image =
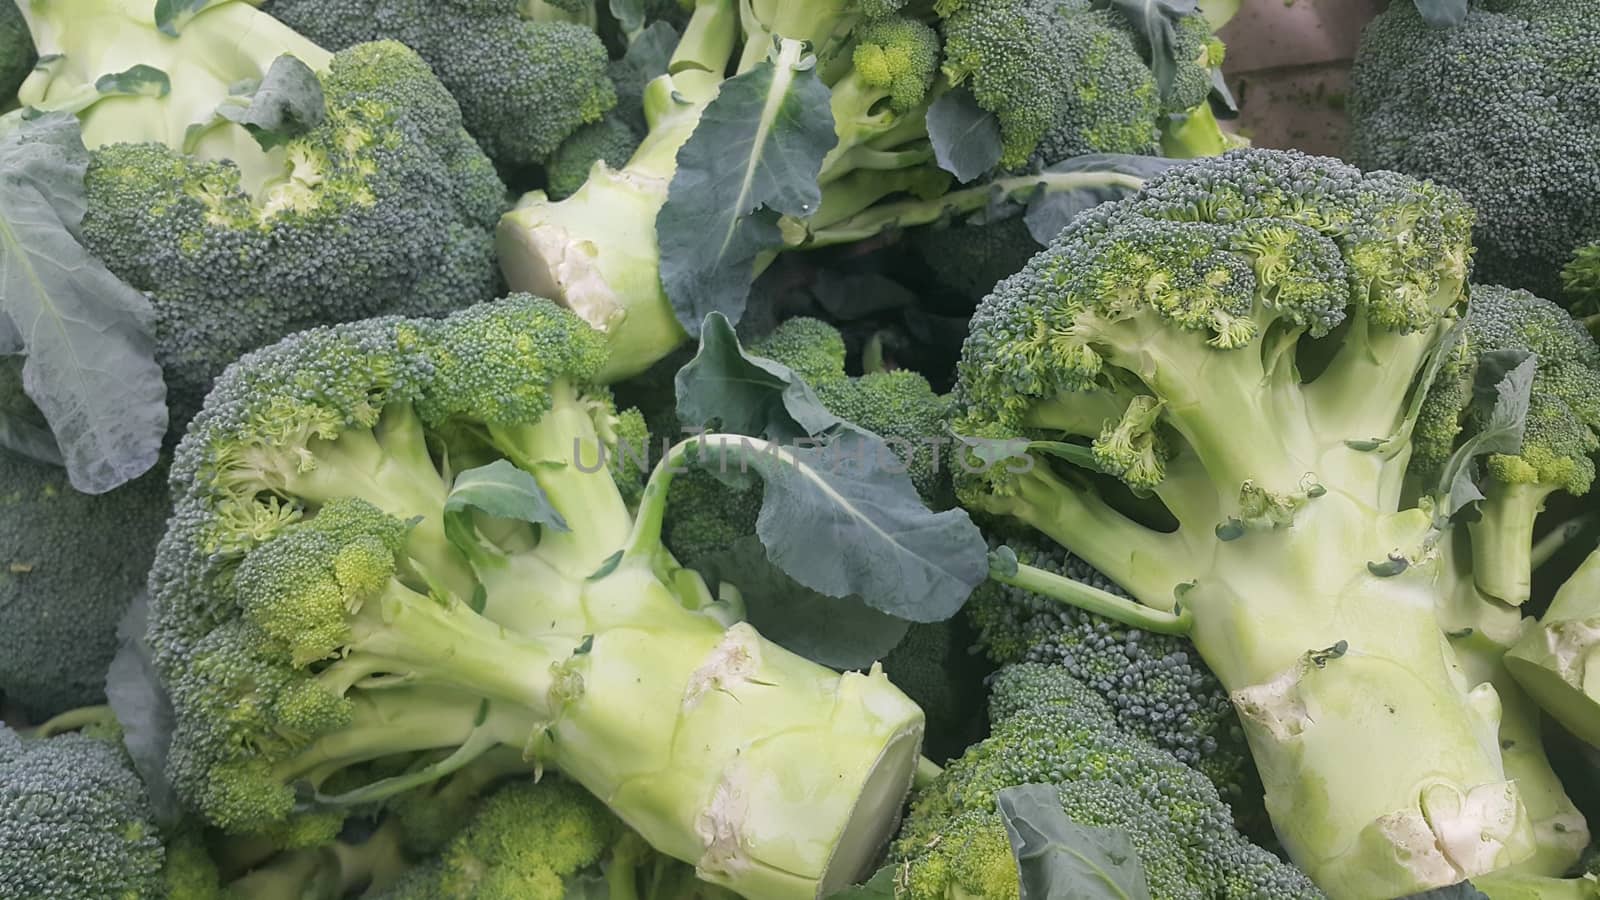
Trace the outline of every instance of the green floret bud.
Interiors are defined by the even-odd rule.
[[[857,76],[869,87],[888,92],[890,106],[898,113],[909,113],[921,103],[938,71],[941,49],[937,33],[927,25],[914,20],[895,17],[872,20],[857,29],[855,35],[857,42],[853,60]]]
[[[1570,298],[1573,312],[1592,316],[1600,312],[1600,242],[1578,248],[1562,271],[1562,287],[1566,297]]]
[[[642,138],[619,116],[609,114],[599,121],[579,128],[558,147],[547,166],[547,192],[552,199],[562,199],[577,191],[588,178],[595,164],[602,163],[613,169],[622,168],[638,147]]]
[[[0,111],[4,110],[14,99],[17,90],[32,69],[37,58],[27,24],[15,3],[0,4]]]

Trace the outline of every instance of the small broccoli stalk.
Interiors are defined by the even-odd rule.
[[[1493,688],[1460,677],[1436,617],[1438,519],[1435,502],[1401,503],[1418,395],[1463,303],[1472,213],[1456,193],[1389,173],[1362,173],[1334,160],[1267,150],[1237,152],[1168,168],[1134,197],[1087,210],[978,308],[958,371],[956,432],[966,438],[1029,442],[985,466],[976,451],[957,477],[967,507],[1018,521],[1048,536],[1155,612],[1193,615],[1190,639],[1234,702],[1260,774],[1273,826],[1293,860],[1334,896],[1399,896],[1453,883],[1530,857],[1535,849],[1532,823],[1515,784],[1505,777]],[[1035,588],[1071,604],[1077,592]]]
[[[1600,550],[1593,551],[1556,593],[1547,611],[1537,620],[1524,621],[1522,635],[1506,656],[1506,665],[1519,683],[1551,717],[1589,744],[1600,747],[1600,691],[1596,687],[1596,673],[1600,667],[1600,601]]]
[[[1492,411],[1472,402],[1475,381],[1504,367],[1507,354],[1531,353],[1537,362],[1530,393],[1530,407],[1520,447],[1513,453],[1495,453],[1487,459],[1478,520],[1471,522],[1473,579],[1485,594],[1516,607],[1528,601],[1533,571],[1536,521],[1550,495],[1563,491],[1577,498],[1588,492],[1595,478],[1594,452],[1600,449],[1600,349],[1562,307],[1524,291],[1481,285],[1473,287],[1463,344],[1450,358],[1431,390],[1422,414],[1428,425],[1419,446],[1417,469],[1426,477],[1434,477],[1456,441],[1469,438],[1486,428]]]
[[[661,508],[672,473],[660,468],[642,489],[632,468],[600,461],[644,440],[640,416],[619,411],[595,379],[607,360],[605,337],[551,302],[520,295],[437,320],[386,318],[302,333],[245,358],[224,376],[177,453],[172,482],[178,506],[155,565],[150,636],[179,721],[168,771],[179,795],[209,822],[233,833],[293,836],[301,847],[348,811],[516,756],[531,771],[558,770],[596,795],[656,850],[696,865],[705,878],[751,897],[812,897],[855,880],[886,840],[918,762],[923,713],[879,672],[839,674],[771,644],[746,623],[729,627],[706,611],[711,592],[660,545]]]

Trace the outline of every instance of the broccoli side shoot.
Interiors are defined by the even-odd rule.
[[[1600,140],[1600,38],[1594,29],[1594,6],[1586,0],[1472,0],[1465,24],[1447,29],[1429,28],[1413,4],[1395,3],[1366,27],[1352,70],[1350,159],[1360,167],[1390,169],[1434,180],[1462,191],[1478,211],[1476,278],[1557,298],[1562,287],[1559,274],[1577,248],[1600,242],[1600,211],[1593,199],[1600,190],[1600,160],[1592,150]]]
[[[1138,854],[1154,898],[1310,898],[1322,896],[1300,871],[1245,839],[1233,828],[1231,811],[1206,777],[1117,726],[1115,715],[1100,695],[1057,666],[1027,663],[1001,669],[991,685],[991,735],[949,765],[935,782],[916,797],[895,846],[894,863],[907,900],[1014,899],[1019,891],[1017,867],[995,802],[995,794],[1011,785],[1055,784],[1068,819],[1083,825],[1126,830]]]
[[[336,50],[372,40],[391,39],[408,45],[424,58],[460,105],[463,124],[487,154],[502,166],[524,166],[545,162],[579,126],[595,122],[618,101],[607,72],[608,56],[599,36],[586,26],[565,21],[540,21],[526,16],[534,5],[520,0],[444,0],[273,0],[263,9],[323,46]]]
[[[210,4],[183,25],[176,39],[157,30],[148,2],[117,0],[84,8],[72,3],[29,4],[25,11],[36,41],[52,61],[23,84],[24,103],[77,112],[91,157],[82,241],[119,277],[150,296],[156,315],[157,358],[164,370],[175,433],[199,406],[213,379],[239,355],[305,327],[385,313],[433,315],[494,298],[499,283],[490,232],[507,199],[492,165],[462,127],[459,107],[421,58],[398,42],[364,44],[332,55],[243,2]],[[267,111],[239,109],[256,98],[236,91],[264,83],[296,98],[284,121],[247,128],[234,120]],[[137,62],[150,85],[129,94],[101,94],[96,86]]]
[[[118,900],[163,896],[163,847],[144,784],[134,772],[120,743],[120,731],[112,735],[69,733],[43,739],[24,738],[0,722],[0,849],[0,896],[44,900]]]

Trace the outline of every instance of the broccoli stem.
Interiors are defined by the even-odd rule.
[[[1017,563],[1015,574],[991,568],[990,578],[998,582],[1020,588],[1085,610],[1148,632],[1180,635],[1187,634],[1193,624],[1193,613],[1179,604],[1175,613],[1154,610],[1129,599],[1024,563]]]
[[[98,705],[78,708],[61,713],[32,729],[30,733],[33,738],[43,739],[69,732],[75,732],[87,727],[113,725],[116,721],[115,714],[108,705]]]
[[[1528,625],[1514,647],[1506,654],[1506,665],[1523,689],[1537,701],[1541,708],[1574,735],[1592,745],[1600,747],[1600,688],[1595,671],[1600,665],[1592,660],[1600,659],[1600,548],[1592,552],[1556,593],[1547,611],[1536,623]]]
[[[1539,569],[1571,542],[1600,521],[1600,514],[1592,513],[1584,513],[1567,520],[1552,529],[1535,543],[1530,553],[1530,563],[1534,570]]]
[[[1479,503],[1480,518],[1467,526],[1471,536],[1473,577],[1479,589],[1488,595],[1513,606],[1519,606],[1528,601],[1531,591],[1533,537],[1535,522],[1549,495],[1558,488],[1554,485],[1535,483],[1507,483],[1491,477],[1485,486],[1485,499]]]
[[[1180,118],[1168,120],[1161,128],[1161,148],[1164,156],[1176,159],[1191,159],[1222,154],[1239,142],[1225,135],[1208,102],[1199,105]]]

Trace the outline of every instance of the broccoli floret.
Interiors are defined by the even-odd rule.
[[[1014,586],[991,582],[977,589],[965,609],[978,630],[978,643],[995,664],[1039,663],[1057,666],[1101,696],[1113,711],[1119,727],[1209,776],[1222,797],[1232,804],[1250,803],[1261,791],[1239,721],[1227,694],[1187,640],[1177,636],[1148,633]],[[1090,566],[1059,547],[1040,540],[1012,539],[1007,542],[1022,562],[1124,597],[1123,590]]]
[[[116,4],[30,3],[26,13],[37,43],[53,61],[23,86],[24,103],[77,112],[92,156],[85,182],[87,204],[82,240],[117,276],[150,296],[156,315],[157,358],[164,368],[175,434],[199,405],[215,376],[242,353],[302,328],[389,312],[432,315],[493,298],[499,283],[490,231],[505,206],[505,191],[490,163],[462,127],[459,108],[422,59],[397,42],[365,44],[331,55],[243,2],[208,4],[172,38],[158,31],[148,3],[120,0]],[[251,131],[228,118],[249,95],[229,94],[265,78],[303,105],[277,125]],[[155,87],[133,95],[100,95],[94,85],[137,62]],[[281,56],[292,56],[317,74],[297,68]]]
[[[571,134],[555,151],[547,167],[547,192],[553,199],[561,199],[577,191],[587,179],[596,162],[602,162],[614,169],[624,166],[639,145],[641,138],[620,116],[608,114],[599,121],[583,126]]]
[[[906,237],[906,244],[916,262],[926,269],[934,283],[975,304],[990,292],[999,281],[1016,272],[1043,247],[1033,238],[1022,215],[1015,215],[994,222],[972,223],[960,222],[911,230]]]
[[[563,141],[585,124],[597,122],[618,100],[607,73],[608,57],[599,36],[587,26],[563,21],[535,21],[524,17],[531,4],[513,0],[275,0],[264,9],[326,48],[339,49],[379,39],[396,39],[417,51],[459,103],[464,125],[491,158],[502,165],[521,166],[545,162]]]
[[[1498,453],[1488,456],[1478,519],[1469,525],[1472,539],[1471,568],[1479,590],[1512,606],[1530,599],[1535,521],[1550,496],[1560,490],[1576,497],[1588,494],[1595,477],[1594,453],[1600,449],[1600,347],[1563,308],[1528,292],[1487,285],[1472,286],[1464,340],[1450,355],[1429,393],[1420,421],[1414,466],[1422,479],[1434,480],[1458,444],[1486,427],[1491,411],[1473,402],[1474,385],[1487,356],[1515,350],[1534,355],[1536,363],[1522,442],[1517,454]]]
[[[1593,26],[1593,5],[1585,0],[1473,0],[1463,25],[1446,29],[1429,27],[1413,4],[1395,3],[1366,27],[1354,64],[1348,107],[1351,121],[1350,158],[1357,166],[1395,170],[1434,180],[1462,191],[1478,210],[1476,279],[1556,297],[1561,288],[1559,273],[1579,246],[1600,242],[1600,161],[1592,150],[1600,141],[1600,40]]]
[[[179,797],[209,823],[234,834],[308,834],[354,810],[427,784],[498,748],[512,749],[530,768],[562,772],[599,797],[659,851],[696,864],[704,878],[751,895],[797,898],[858,875],[890,830],[918,759],[923,714],[879,672],[840,674],[773,647],[746,623],[727,626],[709,611],[708,588],[662,550],[659,528],[675,465],[659,466],[641,495],[594,461],[600,451],[642,437],[642,417],[618,412],[608,392],[593,383],[605,360],[605,336],[551,302],[521,295],[433,319],[380,318],[303,332],[243,358],[222,376],[177,450],[170,479],[176,508],[152,569],[150,642],[177,721],[167,771]],[[760,821],[723,813],[718,798],[749,789],[762,796]],[[800,786],[784,779],[802,765],[829,774]]]
[[[120,743],[120,734],[66,733],[44,739],[24,738],[0,722],[0,849],[0,896],[48,900],[116,900],[162,896],[164,851],[144,784],[134,772]]]
[[[995,794],[1008,787],[1036,783],[1056,785],[1066,816],[1079,824],[1124,829],[1138,852],[1153,896],[1165,898],[1305,898],[1321,896],[1303,874],[1242,837],[1233,827],[1231,812],[1204,776],[1118,727],[1114,712],[1097,693],[1057,666],[1029,663],[1002,668],[991,684],[991,735],[971,748],[915,799],[894,851],[909,900],[967,897],[997,899],[1017,897],[1017,872],[995,803]]]
[[[924,754],[939,763],[957,756],[983,734],[984,679],[991,668],[983,657],[972,652],[975,635],[970,624],[962,616],[941,622],[911,624],[904,637],[882,660],[883,669],[890,679],[924,710],[927,721]]]
[[[36,60],[33,44],[26,24],[15,2],[8,0],[0,5],[0,112],[5,111],[13,102],[18,88],[31,70]]]
[[[1085,211],[1018,273],[1001,282],[975,313],[958,372],[954,430],[965,438],[1039,441],[1001,463],[957,467],[958,493],[968,508],[1039,532],[1106,576],[1133,600],[1018,566],[1015,582],[1037,577],[1042,592],[1145,630],[1185,633],[1233,702],[1263,781],[1266,807],[1287,852],[1318,883],[1353,893],[1395,896],[1437,887],[1526,859],[1534,853],[1533,825],[1505,772],[1492,721],[1450,658],[1434,608],[1442,569],[1433,565],[1446,497],[1401,501],[1415,422],[1411,395],[1465,306],[1473,211],[1458,192],[1391,172],[1364,173],[1337,161],[1286,151],[1244,150],[1173,166],[1134,196]],[[1433,802],[1435,790],[1511,797],[1503,811]],[[1496,855],[1450,845],[1458,827],[1498,842]]]

